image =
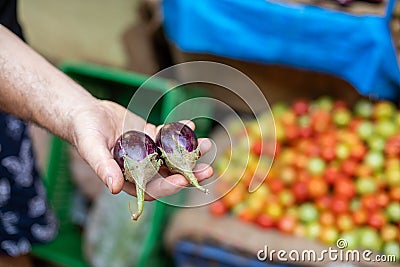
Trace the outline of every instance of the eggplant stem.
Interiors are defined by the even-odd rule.
[[[209,194],[209,190],[200,185],[197,179],[192,172],[183,172],[182,174],[190,183],[192,185],[198,189],[206,194]]]
[[[138,211],[135,213],[134,214],[130,208],[131,215],[131,219],[137,221],[140,216],[142,213],[144,206],[144,194],[145,190],[143,189],[143,185],[136,184],[137,202],[138,207]]]

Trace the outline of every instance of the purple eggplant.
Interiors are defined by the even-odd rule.
[[[173,122],[163,126],[158,133],[156,137],[156,143],[161,157],[171,173],[183,175],[191,184],[203,192],[208,193],[208,190],[199,185],[197,178],[193,175],[193,169],[200,156],[200,149],[198,144],[198,140],[193,130],[184,124],[177,122]]]
[[[137,199],[138,209],[137,213],[132,213],[132,219],[137,220],[143,211],[145,190],[147,182],[151,180],[157,173],[163,161],[159,157],[157,147],[154,141],[149,136],[142,132],[134,131],[127,131],[118,138],[114,147],[114,158],[120,167],[126,180],[136,184]]]

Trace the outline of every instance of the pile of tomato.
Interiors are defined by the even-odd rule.
[[[390,255],[400,256],[400,110],[393,103],[384,101],[372,102],[366,99],[359,100],[356,104],[350,107],[344,101],[334,100],[327,96],[311,101],[299,99],[290,104],[277,103],[271,107],[276,129],[276,150],[272,149],[274,158],[268,175],[260,187],[254,193],[249,193],[248,186],[254,175],[254,163],[267,164],[271,154],[271,146],[263,142],[254,120],[245,122],[245,132],[232,130],[231,134],[238,138],[247,138],[250,143],[250,153],[244,173],[226,171],[227,162],[231,161],[231,167],[235,160],[230,152],[225,153],[217,159],[214,165],[217,174],[221,174],[222,184],[217,190],[232,189],[220,199],[210,205],[210,212],[216,216],[232,215],[244,222],[256,224],[263,229],[276,229],[286,234],[315,239],[327,244],[333,244],[340,238],[345,238],[349,248],[369,249]],[[232,188],[233,181],[238,181]]]

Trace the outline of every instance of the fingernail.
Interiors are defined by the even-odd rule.
[[[111,193],[112,193],[112,187],[113,181],[112,177],[108,177],[106,183],[107,181],[107,185]]]

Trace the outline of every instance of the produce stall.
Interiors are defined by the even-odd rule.
[[[337,4],[341,1],[294,1],[204,1],[197,3],[181,1],[163,1],[165,30],[168,39],[173,46],[179,62],[198,60],[213,60],[237,67],[255,81],[272,105],[277,141],[275,149],[271,149],[267,140],[263,140],[257,130],[257,121],[245,120],[245,130],[239,131],[237,125],[227,123],[234,145],[221,149],[214,164],[216,175],[223,181],[210,190],[223,197],[209,205],[177,211],[164,235],[178,266],[266,266],[270,265],[309,266],[348,266],[398,266],[400,251],[399,227],[400,201],[398,197],[400,173],[399,148],[400,136],[398,98],[400,92],[398,20],[395,1],[357,1]],[[347,261],[331,260],[326,257],[319,261],[280,260],[276,257],[260,259],[259,254],[266,246],[271,250],[285,252],[311,250],[318,254],[330,248],[343,252],[371,251],[373,260]],[[267,177],[257,177],[256,167],[258,160],[268,166],[273,156],[273,163]],[[291,69],[280,78],[287,87],[285,91],[275,83],[277,70],[285,68]],[[247,190],[253,178],[265,181],[254,193]],[[247,160],[248,164],[244,171],[235,169],[235,164]],[[302,75],[311,80],[311,90],[298,77]],[[249,140],[250,152],[240,146],[242,140]],[[210,86],[210,93],[218,96],[218,89]],[[218,144],[219,128],[212,135]],[[219,99],[228,101],[226,95],[220,94]],[[378,101],[386,98],[395,102]]]

